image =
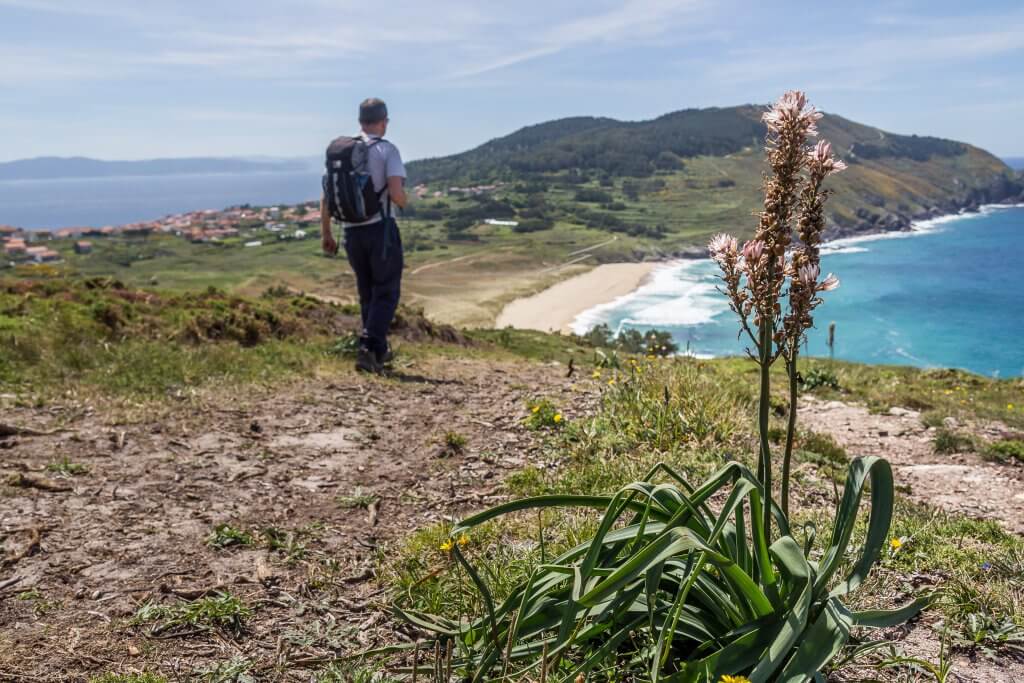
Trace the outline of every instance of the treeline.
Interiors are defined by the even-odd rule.
[[[966,153],[967,149],[966,145],[954,141],[933,137],[912,135],[908,136],[888,134],[883,141],[876,143],[854,143],[851,148],[854,159],[877,159],[886,157],[905,158],[920,162],[928,161],[932,156],[951,157]]]
[[[628,122],[586,117],[564,119],[526,128],[459,155],[417,161],[409,165],[410,179],[415,182],[503,179],[516,179],[525,174],[561,173],[572,170],[638,178],[651,176],[660,170],[669,171],[683,168],[687,156],[731,154],[762,140],[765,130],[753,108],[737,107],[725,109],[684,110],[644,122]]]

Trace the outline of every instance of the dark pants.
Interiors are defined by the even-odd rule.
[[[377,354],[383,354],[387,349],[387,334],[399,303],[401,279],[404,261],[400,233],[396,222],[392,218],[374,224],[344,229],[344,246],[348,260],[355,274],[360,303],[363,328],[360,342]]]

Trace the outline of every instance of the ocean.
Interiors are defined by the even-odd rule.
[[[827,330],[831,321],[836,323],[835,358],[868,363],[960,368],[991,376],[1024,376],[1024,291],[1021,280],[1024,264],[1024,207],[987,206],[979,213],[946,217],[917,224],[914,231],[854,238],[833,242],[823,249],[822,271],[835,273],[842,281],[839,289],[823,294],[824,303],[815,311],[816,328],[808,332],[808,353],[827,357]],[[682,349],[704,357],[744,354],[745,344],[737,337],[738,325],[724,295],[718,292],[718,267],[708,259],[672,263],[655,271],[649,282],[635,292],[581,314],[572,325],[578,334],[602,322],[616,331],[626,328],[669,330]]]
[[[205,209],[221,209],[233,205],[248,204],[264,206],[281,203],[292,204],[319,199],[321,171],[312,167],[309,171],[172,175],[43,180],[0,181],[0,223],[30,229],[53,229],[67,227],[117,225],[157,219],[167,215]]]

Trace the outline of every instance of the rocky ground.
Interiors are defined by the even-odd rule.
[[[527,463],[538,438],[521,425],[525,401],[538,393],[557,398],[570,391],[563,366],[437,359],[405,366],[389,379],[348,376],[318,379],[243,395],[216,393],[127,424],[100,406],[70,402],[41,409],[17,408],[5,411],[4,423],[33,428],[41,434],[10,436],[0,442],[0,538],[6,559],[0,570],[0,681],[80,681],[102,671],[172,670],[185,680],[226,661],[247,662],[256,680],[309,680],[318,663],[337,652],[348,653],[396,638],[379,607],[388,601],[373,581],[375,553],[414,529],[489,503],[504,473]],[[253,609],[244,639],[182,627],[163,629],[129,622],[143,603],[177,604],[227,590]],[[217,550],[206,542],[217,524],[253,531],[252,545]],[[77,475],[54,472],[62,463],[87,468]],[[448,431],[466,438],[462,448],[445,443]]]
[[[801,424],[816,431],[829,433],[852,455],[876,455],[884,457],[892,464],[897,485],[912,499],[977,518],[995,519],[1010,531],[1024,535],[1024,467],[991,462],[972,452],[936,453],[933,444],[936,428],[924,425],[917,411],[895,407],[885,414],[873,414],[864,407],[840,402],[815,400],[814,396],[805,396],[799,410]],[[1004,426],[993,423],[960,424],[953,418],[946,418],[947,428],[964,430],[977,436],[995,439],[1008,431]]]
[[[105,671],[159,670],[185,681],[235,663],[256,680],[311,680],[318,666],[334,656],[411,637],[388,620],[383,609],[391,599],[374,580],[375,558],[413,530],[497,501],[500,478],[538,457],[539,437],[522,426],[526,399],[547,395],[577,416],[591,410],[594,394],[576,390],[564,366],[460,359],[433,358],[402,364],[393,377],[382,379],[343,374],[238,394],[221,389],[146,413],[72,399],[42,408],[9,407],[0,422],[32,430],[0,438],[0,636],[0,681],[78,681]],[[1024,531],[1024,468],[988,463],[973,454],[936,455],[920,415],[900,408],[879,416],[859,406],[810,398],[801,407],[802,425],[834,436],[852,455],[878,453],[892,461],[898,482],[913,498],[973,516],[996,519],[1016,533]],[[142,604],[175,605],[220,592],[240,597],[252,612],[239,639],[221,630],[132,622]],[[1024,664],[1012,661],[996,663],[956,654],[952,680],[979,682],[1024,681]],[[934,661],[940,646],[933,624],[920,621],[887,634],[895,644]],[[250,544],[219,549],[207,543],[215,526],[226,523],[251,534]],[[464,447],[445,437],[450,432],[465,438]],[[999,430],[998,425],[969,425],[973,430]]]
[[[971,452],[946,454],[936,453],[933,444],[936,428],[926,426],[917,411],[894,407],[884,414],[871,413],[863,406],[816,399],[812,396],[804,396],[799,409],[801,425],[816,431],[829,434],[852,455],[879,455],[889,460],[893,467],[895,482],[903,494],[916,501],[976,518],[996,520],[1007,529],[1019,534],[1024,533],[1024,466],[990,462]],[[995,662],[970,653],[952,652],[952,671],[946,680],[967,683],[1013,683],[1024,680],[1024,660],[1005,659]],[[937,663],[941,644],[936,618],[923,617],[906,626],[887,630],[884,636],[907,653]],[[946,427],[993,439],[1006,433],[1006,427],[993,423],[961,424],[947,417]],[[858,670],[852,670],[850,681],[859,681]],[[923,676],[915,680],[934,680]]]

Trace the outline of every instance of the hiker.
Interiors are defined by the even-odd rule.
[[[392,213],[392,204],[404,209],[408,200],[403,186],[406,173],[398,148],[383,138],[389,122],[386,104],[381,99],[371,98],[362,102],[359,108],[360,134],[354,137],[338,137],[328,147],[321,208],[322,248],[327,255],[336,255],[339,247],[331,231],[332,218],[342,223],[344,248],[355,275],[360,304],[362,326],[355,368],[365,372],[380,373],[393,356],[386,336],[398,305],[404,258],[399,230]]]

